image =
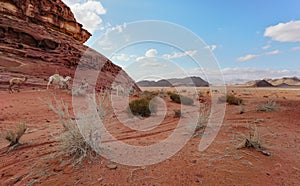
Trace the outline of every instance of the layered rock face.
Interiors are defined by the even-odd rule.
[[[20,77],[25,76],[29,77],[27,85],[45,87],[47,78],[55,73],[66,75],[73,77],[78,63],[87,70],[101,70],[96,85],[96,90],[104,89],[110,86],[114,82],[117,75],[119,83],[132,84],[134,89],[139,90],[131,78],[119,67],[113,64],[109,59],[93,50],[83,45],[84,42],[88,40],[91,35],[87,30],[83,29],[81,24],[77,23],[71,10],[60,0],[0,0],[0,89],[7,89],[7,82],[12,77]]]

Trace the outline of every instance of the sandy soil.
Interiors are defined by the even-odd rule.
[[[118,164],[101,157],[95,161],[86,160],[79,166],[74,167],[55,156],[60,150],[60,143],[57,137],[65,131],[59,122],[59,118],[44,101],[53,100],[53,95],[64,100],[71,108],[71,96],[63,92],[57,91],[35,90],[25,89],[18,93],[10,94],[6,91],[0,91],[0,133],[5,133],[7,129],[14,129],[15,124],[25,120],[28,128],[21,140],[21,145],[11,150],[6,147],[10,144],[4,139],[0,139],[0,185],[300,185],[300,89],[251,88],[229,87],[227,92],[233,92],[244,99],[245,104],[244,109],[246,113],[240,114],[240,106],[227,105],[226,113],[223,124],[217,136],[209,148],[203,152],[198,152],[198,147],[201,137],[192,138],[180,151],[170,158],[160,163],[148,166],[136,167]],[[165,100],[168,106],[167,115],[161,124],[151,131],[143,132],[135,132],[123,126],[117,119],[111,120],[109,129],[118,139],[130,144],[143,145],[149,145],[167,137],[177,125],[179,119],[173,117],[172,110],[179,108],[178,104],[172,103],[167,97]],[[253,149],[239,149],[235,148],[244,140],[244,135],[249,136],[250,128],[256,125],[261,138],[262,144],[272,156],[267,156]],[[273,98],[280,107],[279,111],[269,112],[257,112],[255,109],[258,104],[265,102]],[[112,164],[117,167],[108,168]],[[199,91],[207,92],[204,88]]]

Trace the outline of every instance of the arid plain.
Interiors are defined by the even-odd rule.
[[[0,91],[0,132],[4,135],[7,129],[15,130],[15,126],[22,121],[26,122],[27,130],[20,140],[21,145],[9,150],[9,144],[5,139],[1,138],[0,167],[0,185],[168,185],[262,185],[298,185],[300,178],[300,139],[299,135],[300,131],[299,125],[300,117],[300,94],[298,88],[260,88],[231,86],[227,88],[228,94],[233,93],[244,100],[243,108],[239,105],[226,105],[226,113],[220,131],[209,148],[202,152],[198,152],[198,146],[201,139],[201,135],[190,139],[186,145],[175,155],[160,163],[152,165],[139,167],[121,165],[99,156],[94,160],[84,159],[80,165],[72,166],[67,157],[62,158],[57,155],[61,149],[60,142],[57,137],[65,131],[59,120],[59,116],[52,111],[44,100],[62,99],[69,106],[69,110],[72,116],[72,97],[62,90],[32,90],[28,87],[10,95],[8,91]],[[162,123],[152,130],[140,133],[122,125],[116,118],[111,120],[107,129],[119,139],[126,143],[144,145],[149,145],[167,137],[177,125],[180,118],[174,117],[173,110],[180,108],[180,104],[173,103],[167,95],[164,99],[167,106],[166,115]],[[265,148],[266,154],[251,148],[237,148],[252,133],[254,128],[259,136],[261,145]],[[258,105],[265,103],[269,100],[274,100],[279,109],[271,112],[260,112],[256,110]],[[210,95],[204,94],[201,100],[210,104]],[[207,93],[208,88],[198,88],[199,92]],[[159,88],[142,88],[151,91]],[[187,113],[182,111],[182,118]],[[172,91],[170,87],[164,90]]]

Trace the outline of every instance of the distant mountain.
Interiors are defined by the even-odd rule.
[[[267,81],[265,80],[258,80],[260,81],[256,81],[254,85],[256,87],[273,87],[273,85]]]
[[[137,85],[141,87],[165,87],[180,86],[184,86],[189,87],[193,86],[198,87],[208,87],[209,85],[209,83],[201,78],[199,77],[188,77],[184,78],[178,78],[164,79],[157,81],[151,81],[145,80],[137,82]]]
[[[250,81],[246,83],[244,84],[248,86],[261,87],[283,87],[300,86],[300,79],[296,77],[283,77],[285,78],[273,79],[266,79],[260,80]]]
[[[285,85],[300,85],[300,79],[296,77],[283,77],[285,78],[275,79],[271,79],[267,81],[275,86],[287,84]]]

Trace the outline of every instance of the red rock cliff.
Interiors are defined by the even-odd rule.
[[[72,12],[71,12],[70,8],[65,5],[62,1],[58,0],[0,0],[0,12],[7,15],[10,15],[19,19],[25,21],[29,23],[39,24],[52,29],[57,30],[73,37],[78,41],[83,43],[88,40],[91,35],[87,30],[83,29],[81,24],[77,23]]]
[[[87,70],[92,69],[101,70],[96,85],[96,90],[102,89],[110,86],[117,76],[121,77],[122,83],[133,84],[135,89],[139,90],[138,86],[132,80],[121,68],[113,64],[109,59],[95,51],[82,44],[92,35],[83,29],[81,24],[77,23],[70,9],[60,0],[0,0],[0,88],[6,88],[9,78],[14,77],[19,77],[25,75],[29,77],[28,83],[34,85],[44,87],[49,76],[53,75],[54,73],[58,72],[62,75],[69,75],[73,76],[79,61],[84,65]]]

